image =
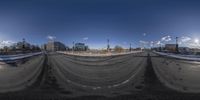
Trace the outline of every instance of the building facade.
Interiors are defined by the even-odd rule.
[[[83,43],[75,43],[74,47],[72,48],[76,51],[87,51],[89,49],[88,46],[87,46]]]
[[[166,44],[165,46],[165,50],[167,50],[169,52],[176,52],[176,46],[178,45],[174,44]]]
[[[66,46],[62,43],[57,41],[49,41],[46,46],[46,50],[49,51],[65,51],[66,50]]]

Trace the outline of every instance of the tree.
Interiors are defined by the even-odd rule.
[[[120,46],[116,45],[114,49],[115,52],[123,52],[124,49]]]
[[[4,46],[4,48],[3,48],[5,53],[8,53],[8,48],[9,50],[8,46]]]

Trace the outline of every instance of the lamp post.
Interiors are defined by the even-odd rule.
[[[110,42],[108,38],[107,43],[107,51],[109,52],[110,51],[110,47],[109,42]]]
[[[23,37],[22,46],[22,50],[24,54],[25,51],[25,39]]]
[[[73,52],[71,53],[74,53],[74,42],[73,40],[73,45],[72,50]]]
[[[179,53],[178,44],[178,37],[176,37],[176,53]]]
[[[162,50],[162,46],[160,42],[159,52],[163,51]]]

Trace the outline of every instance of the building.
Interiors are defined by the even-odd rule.
[[[16,54],[25,53],[36,52],[40,51],[40,49],[37,45],[33,45],[25,41],[25,39],[23,39],[23,41],[15,43],[11,44],[13,45],[8,46],[4,46],[2,50],[0,50],[0,52],[5,52],[7,54]]]
[[[192,52],[190,48],[188,47],[179,47],[179,52],[182,54],[191,54]]]
[[[22,49],[28,50],[32,47],[31,46],[29,43],[25,42],[19,42],[15,44],[14,43],[14,47],[18,50],[24,50]]]
[[[177,45],[175,44],[166,44],[165,46],[165,50],[169,52],[176,52]]]
[[[47,44],[43,44],[42,46],[41,44],[41,50],[47,50]]]
[[[66,46],[62,43],[57,41],[49,41],[46,46],[46,50],[49,51],[65,51],[66,50]]]
[[[73,46],[74,51],[87,51],[88,50],[88,46],[87,46],[83,43],[75,43],[74,48]]]
[[[200,55],[200,49],[196,48],[191,48],[193,49],[190,49],[192,53],[196,55]]]

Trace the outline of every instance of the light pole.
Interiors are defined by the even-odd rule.
[[[24,54],[25,51],[25,39],[23,37],[22,46],[22,50]]]
[[[176,37],[176,53],[179,53],[178,44],[178,37]]]
[[[107,43],[107,51],[109,52],[110,51],[110,47],[109,42],[110,42],[108,38]]]
[[[159,50],[160,53],[162,50],[162,43],[158,44],[160,45]]]
[[[73,45],[72,50],[74,54],[74,42],[73,40]]]

